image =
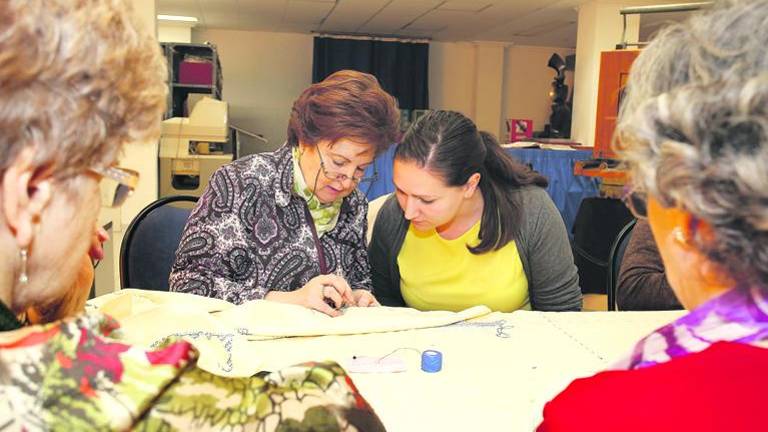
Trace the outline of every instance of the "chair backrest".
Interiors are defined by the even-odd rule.
[[[366,235],[366,243],[369,244],[371,240],[374,226],[378,214],[386,200],[391,196],[391,193],[381,196],[369,202],[368,206],[367,221],[368,229]]]
[[[183,231],[192,209],[180,207],[172,204],[181,202],[196,203],[199,198],[194,196],[171,196],[162,198],[145,207],[136,217],[127,228],[121,245],[120,256],[120,276],[121,288],[134,288],[169,291],[168,278]]]
[[[608,310],[612,311],[616,310],[616,297],[619,274],[623,257],[630,239],[632,231],[636,223],[636,218],[627,223],[619,233],[611,247],[609,255],[609,264],[607,285],[608,289]]]
[[[574,262],[577,267],[582,294],[607,294],[609,290],[606,283],[610,269],[609,258],[611,247],[618,235],[628,222],[634,218],[621,200],[595,197],[583,199],[581,203],[573,225],[572,247],[574,255]]]

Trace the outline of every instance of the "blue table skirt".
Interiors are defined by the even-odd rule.
[[[548,178],[549,184],[547,191],[563,217],[570,237],[572,229],[581,201],[585,198],[599,196],[599,182],[595,178],[583,176],[574,176],[573,171],[575,162],[592,158],[592,150],[580,150],[568,151],[564,150],[518,149],[506,149],[508,153],[523,163],[531,165],[533,169]]]
[[[374,182],[364,182],[359,185],[360,190],[364,192],[370,202],[378,197],[394,192],[395,189],[393,181],[393,159],[396,146],[392,145],[388,151],[378,156],[372,165],[367,168],[364,177],[366,178],[375,177]]]
[[[516,148],[504,150],[518,160],[525,164],[530,164],[532,168],[548,178],[549,184],[547,191],[561,214],[570,235],[581,201],[585,198],[598,196],[599,183],[596,179],[583,176],[576,176],[572,173],[575,161],[592,159],[592,150],[578,150],[570,151],[562,150],[524,149]],[[392,171],[394,150],[394,146],[385,153],[379,156],[371,167],[366,171],[366,177],[374,175],[374,168],[378,176],[374,182],[360,184],[360,188],[370,200],[394,191]]]

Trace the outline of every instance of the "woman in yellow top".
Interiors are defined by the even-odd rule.
[[[472,121],[458,112],[434,111],[420,118],[405,135],[395,154],[394,169],[395,195],[385,202],[376,220],[369,250],[375,295],[382,305],[411,307],[422,310],[459,310],[482,304],[496,311],[508,312],[520,309],[529,309],[553,311],[581,310],[581,293],[566,230],[560,215],[546,192],[547,180],[509,157],[491,135],[478,130]]]

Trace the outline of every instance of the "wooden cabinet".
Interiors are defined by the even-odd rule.
[[[640,52],[639,50],[620,50],[601,52],[601,58],[598,91],[596,124],[594,157],[598,159],[612,159],[616,157],[611,147],[611,142],[616,125],[619,108],[621,101],[622,89],[626,84],[631,66]]]

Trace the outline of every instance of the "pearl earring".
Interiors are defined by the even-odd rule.
[[[675,228],[673,232],[673,234],[675,241],[682,245],[687,246],[691,245],[690,244],[690,240],[686,235],[683,230],[679,228]]]
[[[21,269],[20,274],[18,278],[18,282],[22,284],[27,284],[29,280],[27,273],[28,252],[27,248],[23,248],[19,251],[21,262]]]

